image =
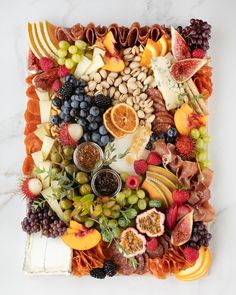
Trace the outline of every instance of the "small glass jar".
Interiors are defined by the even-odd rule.
[[[102,159],[104,155],[102,150],[100,146],[93,142],[86,142],[79,144],[76,148],[73,154],[73,159],[74,163],[79,170],[81,171],[88,172],[92,172],[97,162]]]
[[[114,170],[109,168],[105,168],[98,170],[93,176],[91,182],[91,186],[94,193],[98,196],[109,196],[113,197],[119,193],[122,187],[122,181],[119,174]]]

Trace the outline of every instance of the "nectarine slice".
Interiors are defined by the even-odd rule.
[[[112,32],[110,30],[105,36],[103,42],[103,44],[107,50],[110,54],[112,56],[118,56],[118,52],[116,48],[115,47],[116,40],[115,39]]]
[[[82,231],[86,229],[83,225],[73,220],[70,220],[70,228],[73,229],[74,229],[78,231]]]
[[[116,57],[111,57],[107,55],[106,54],[103,58],[105,65],[103,67],[104,70],[106,70],[114,72],[121,72],[125,67],[124,61],[118,56]]]

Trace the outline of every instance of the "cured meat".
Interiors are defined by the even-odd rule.
[[[155,41],[159,41],[158,40],[161,36],[162,34],[160,28],[161,27],[157,24],[153,25],[152,25],[149,32],[149,38]]]
[[[58,73],[57,75],[58,69],[56,68],[52,68],[54,69],[50,69],[46,74],[45,72],[34,77],[33,83],[35,87],[40,89],[46,91],[50,90],[53,83],[58,77]]]
[[[104,38],[108,31],[107,27],[105,26],[97,26],[95,29],[95,33],[96,39],[99,39]]]
[[[139,43],[138,39],[140,27],[139,23],[136,22],[132,24],[128,32],[127,37],[127,46],[129,47],[133,47],[135,45],[139,45]]]
[[[64,40],[70,42],[68,43],[72,43],[74,41],[73,37],[70,32],[70,29],[61,27],[57,27],[55,31],[55,37],[56,37],[58,41]]]
[[[118,28],[119,28],[118,24],[114,23],[112,24],[108,27],[108,31],[111,31],[116,41],[118,42],[118,38],[119,40],[118,35]]]
[[[216,217],[216,213],[214,207],[207,201],[202,203],[201,203],[193,206],[194,210],[194,221],[198,221],[209,222],[214,221],[215,217]]]
[[[146,26],[143,27],[142,26],[139,30],[139,33],[138,40],[141,45],[145,46],[146,43],[148,39],[150,31],[150,27]]]
[[[84,27],[79,23],[75,24],[70,30],[70,33],[73,37],[74,41],[75,40],[81,39],[80,40],[84,39],[85,33]]]
[[[95,31],[95,25],[93,23],[89,23],[85,29],[85,34],[86,40],[90,45],[94,44],[96,40]]]
[[[128,28],[124,27],[118,27],[118,44],[122,47],[128,46],[127,45],[127,38],[129,30]]]

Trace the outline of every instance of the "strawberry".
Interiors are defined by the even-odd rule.
[[[188,201],[189,197],[189,192],[185,190],[176,189],[172,191],[172,197],[174,201],[175,204],[179,204],[178,205]]]
[[[197,48],[193,50],[191,56],[192,54],[192,58],[201,58],[201,59],[205,57],[206,53],[205,51],[199,48]]]
[[[180,219],[192,210],[189,206],[185,205],[180,205],[178,208],[178,219]]]
[[[190,247],[186,247],[188,248],[183,249],[184,256],[187,261],[191,263],[193,263],[198,259],[199,255],[199,251],[197,249]]]
[[[136,174],[140,175],[144,175],[146,173],[148,164],[147,163],[145,160],[141,159],[142,160],[138,160],[134,161],[134,169],[136,173]]]
[[[54,65],[54,61],[46,57],[41,57],[39,61],[39,64],[42,70],[47,73],[49,70],[53,68],[55,64]]]
[[[62,84],[60,80],[58,79],[54,81],[51,87],[52,90],[56,92],[61,88]]]
[[[176,224],[178,215],[178,206],[176,205],[172,205],[167,209],[166,214],[166,226],[171,230],[173,230]]]
[[[162,162],[162,160],[160,156],[155,152],[150,152],[147,158],[147,164],[150,165],[160,165]]]
[[[65,77],[70,74],[70,71],[63,65],[59,67],[58,70],[58,77],[62,78]]]
[[[155,251],[156,250],[158,246],[158,242],[157,238],[151,238],[146,244],[147,250],[151,251]]]

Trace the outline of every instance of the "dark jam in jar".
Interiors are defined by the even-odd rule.
[[[93,188],[96,195],[103,196],[112,196],[116,194],[120,191],[121,187],[121,181],[120,177],[118,173],[111,169],[100,169],[94,176],[92,182],[92,188]]]
[[[100,148],[97,144],[90,142],[86,142],[81,144],[76,148],[74,156],[74,161],[77,167],[82,170],[86,172],[89,172],[93,170],[97,161],[101,159],[102,155],[102,152]]]

